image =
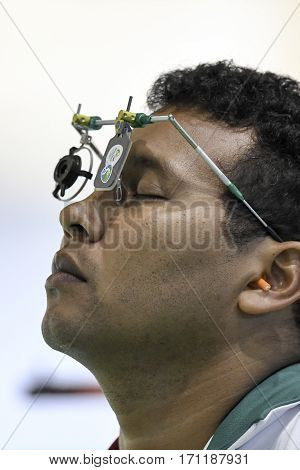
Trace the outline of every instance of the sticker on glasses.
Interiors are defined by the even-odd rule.
[[[118,145],[114,145],[109,151],[106,158],[106,165],[112,165],[113,168],[120,158],[123,152],[123,148],[121,145],[117,144]]]
[[[107,165],[102,169],[100,178],[103,183],[107,183],[109,180],[111,176],[112,172],[113,166],[109,164],[110,165]]]
[[[94,182],[94,186],[96,190],[111,190],[115,187],[120,176],[130,150],[132,144],[129,131],[123,134],[114,136],[109,142],[104,155],[102,159]]]

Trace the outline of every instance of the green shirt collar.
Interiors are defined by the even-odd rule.
[[[300,401],[300,363],[297,363],[280,370],[267,378],[253,389],[231,410],[218,427],[209,444],[206,450],[220,450],[227,449],[235,442],[255,423],[264,419],[270,411],[280,406]]]

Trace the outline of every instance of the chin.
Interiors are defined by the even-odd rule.
[[[82,352],[88,350],[91,343],[91,338],[86,339],[87,330],[86,328],[82,329],[86,315],[86,312],[83,307],[71,305],[66,306],[57,304],[55,305],[48,305],[48,306],[41,325],[42,334],[45,342],[53,349],[68,355],[77,360],[81,356]]]
[[[69,350],[71,349],[79,329],[82,324],[84,318],[85,310],[84,306],[79,302],[75,300],[69,292],[61,292],[55,288],[54,295],[51,291],[47,291],[47,308],[41,326],[43,338],[50,347],[58,351],[69,354]]]
[[[42,334],[45,341],[50,347],[58,351],[69,354],[69,352],[75,344],[73,344],[75,339],[82,324],[83,318],[82,312],[72,306],[55,305],[51,305],[51,302],[48,306],[42,322]]]
[[[93,362],[90,359],[91,354],[87,347],[89,342],[82,344],[82,338],[80,338],[80,342],[75,340],[78,334],[78,328],[74,327],[74,325],[67,324],[59,317],[58,312],[53,313],[53,311],[49,312],[47,311],[43,319],[41,327],[43,337],[48,346],[57,351],[69,356],[87,368],[93,373],[89,363]]]
[[[56,321],[53,321],[52,315],[46,312],[41,325],[42,333],[43,337],[45,341],[51,348],[61,352],[65,352],[68,347],[70,340],[68,341],[67,335],[64,328],[59,326]]]

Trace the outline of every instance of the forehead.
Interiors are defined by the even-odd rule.
[[[146,159],[157,163],[166,176],[170,173],[181,177],[187,168],[193,168],[198,171],[191,171],[187,177],[192,178],[201,171],[201,178],[217,180],[217,178],[170,122],[161,122],[152,124],[140,129],[134,129],[132,135],[133,146],[128,158],[128,166],[133,170],[138,163],[138,159]],[[254,132],[248,129],[231,128],[222,123],[211,120],[208,116],[197,111],[177,109],[173,107],[166,107],[153,115],[165,115],[172,113],[178,121],[198,144],[203,148],[210,158],[223,169],[234,163],[242,154],[249,147],[253,144]]]

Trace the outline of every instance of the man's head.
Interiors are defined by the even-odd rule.
[[[126,188],[126,199],[117,207],[110,192],[96,192],[84,201],[67,206],[60,215],[65,234],[60,254],[67,253],[76,261],[86,282],[53,282],[47,287],[48,307],[43,324],[44,337],[50,345],[71,355],[94,371],[105,370],[109,364],[117,364],[120,368],[169,367],[181,372],[183,380],[189,369],[215,360],[233,345],[260,359],[264,357],[268,344],[262,342],[259,348],[247,345],[249,336],[271,337],[278,343],[292,326],[292,307],[300,297],[300,91],[297,83],[288,78],[236,67],[230,63],[220,62],[172,72],[162,76],[156,81],[148,97],[148,105],[158,114],[172,113],[182,125],[241,190],[252,206],[286,241],[282,243],[272,240],[253,216],[241,203],[234,201],[216,177],[169,123],[157,123],[133,131],[133,146],[123,172],[123,182]],[[267,295],[252,283],[263,275],[273,288]]]

